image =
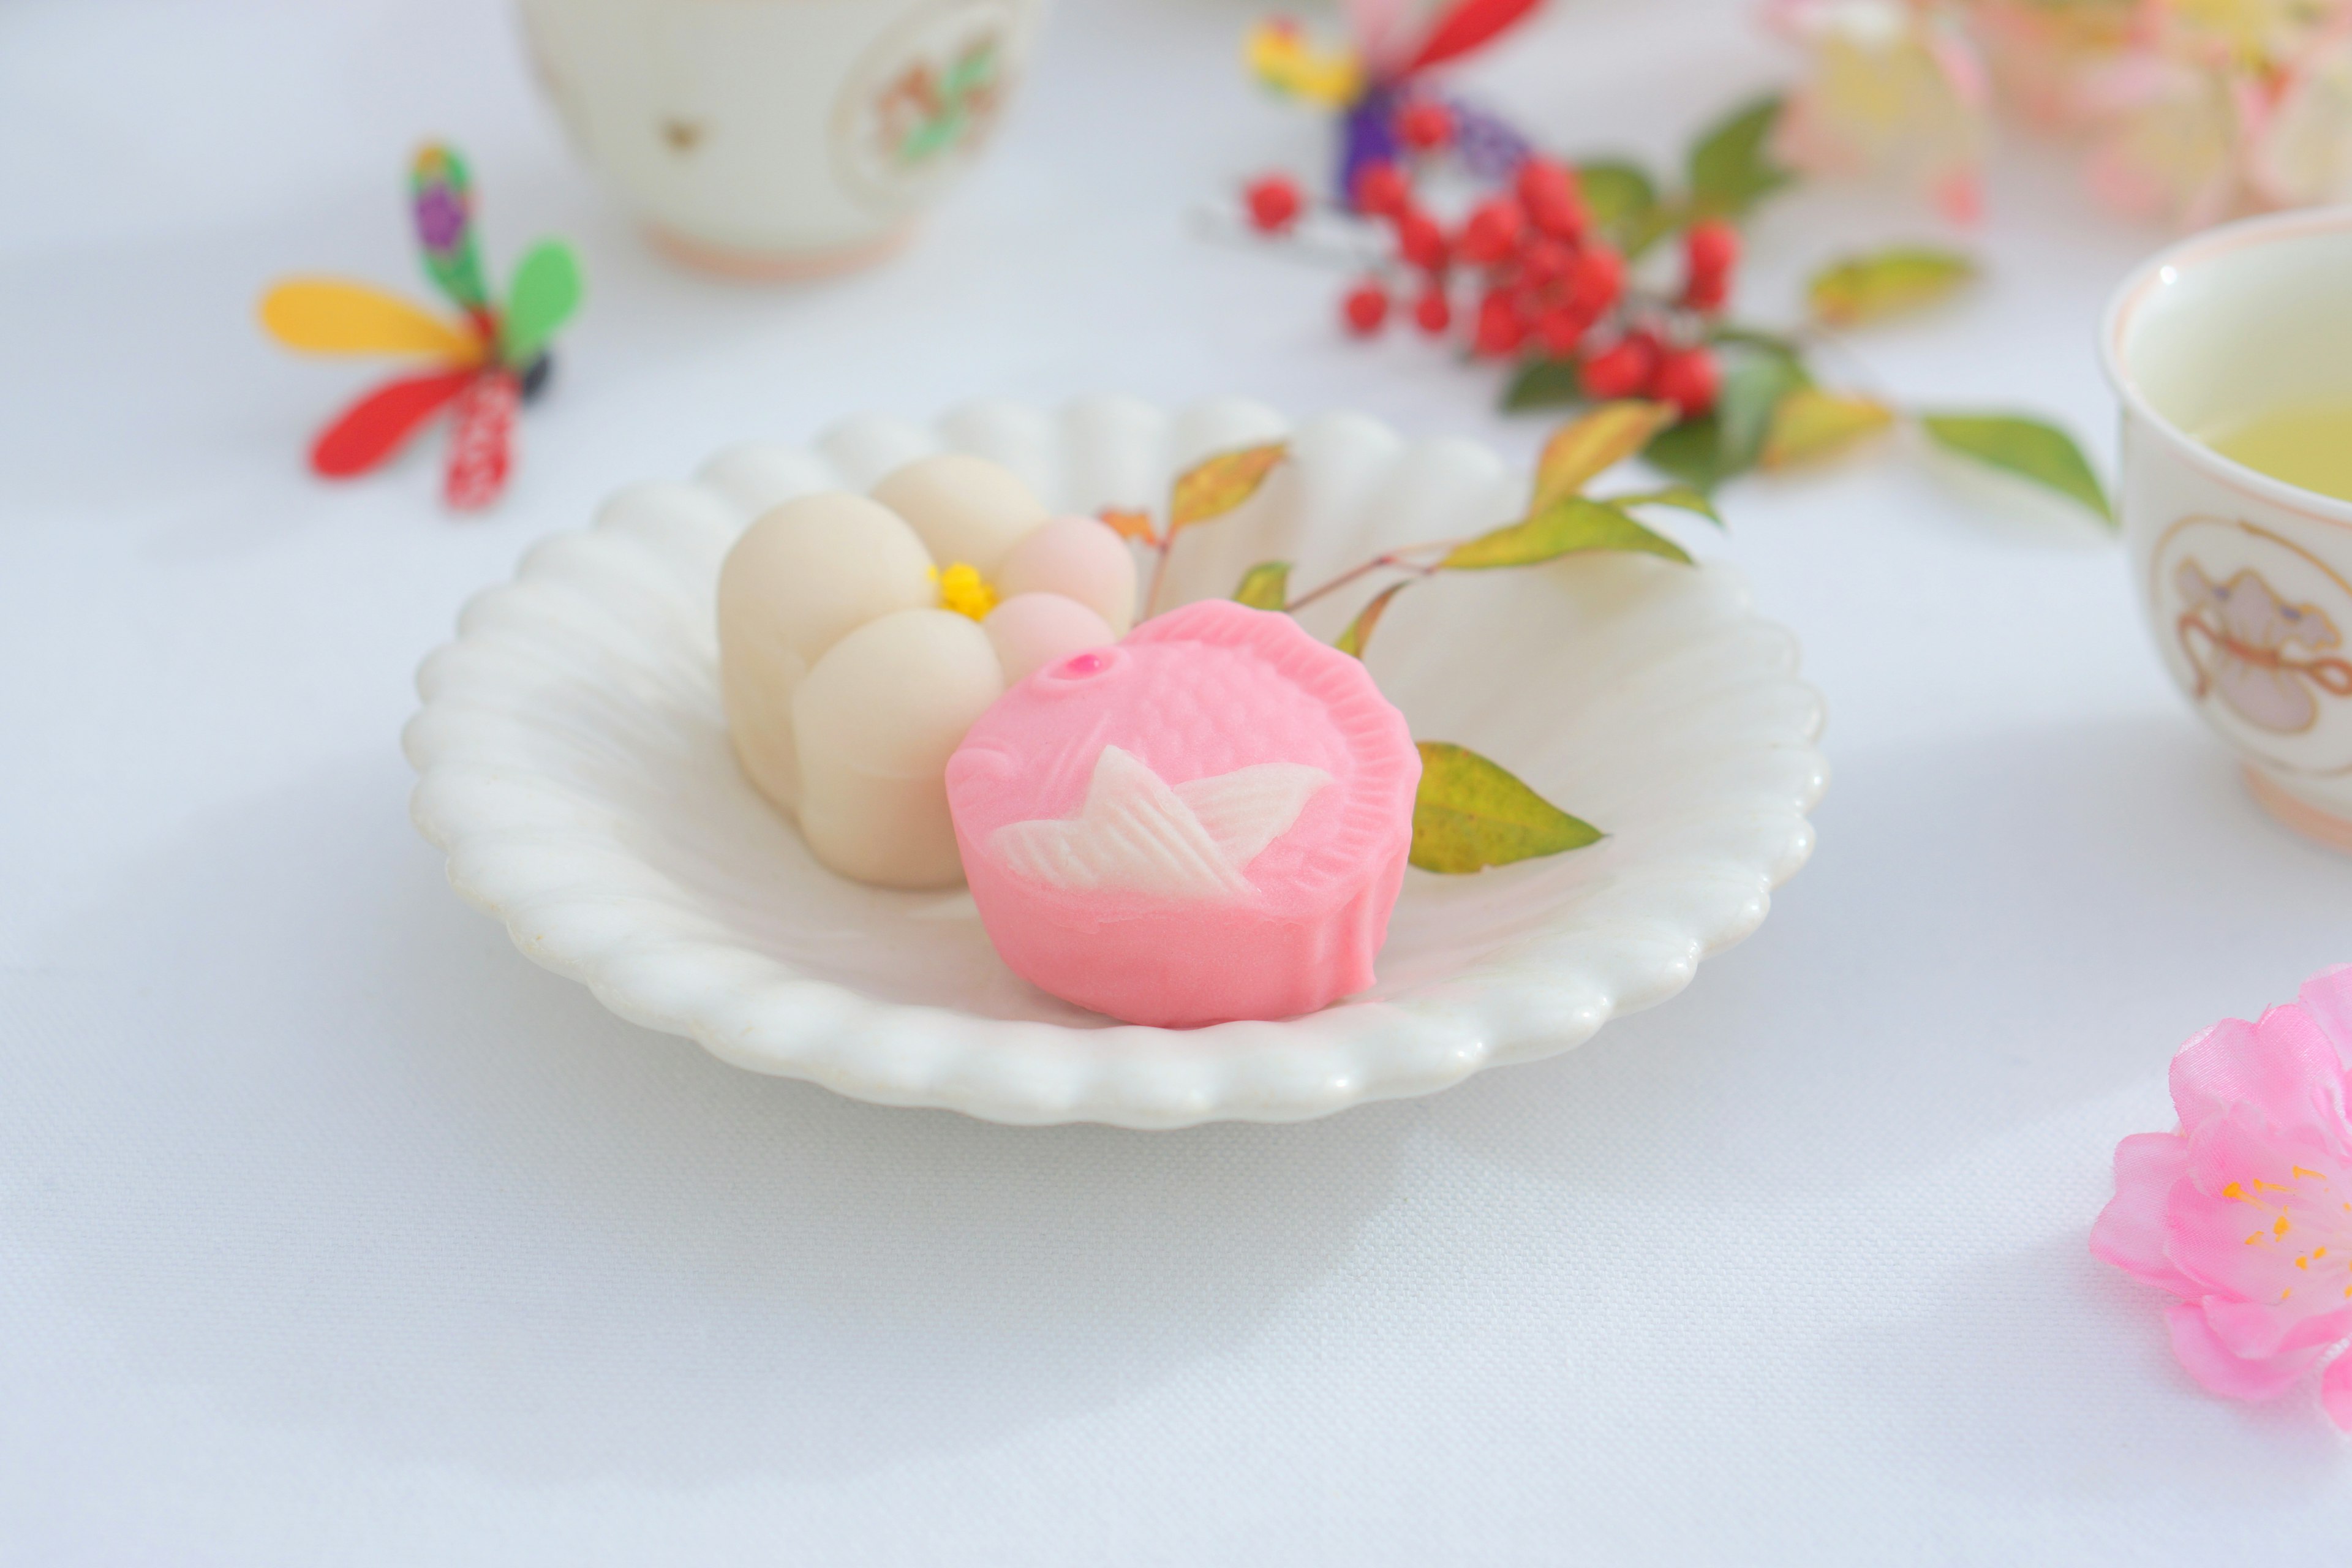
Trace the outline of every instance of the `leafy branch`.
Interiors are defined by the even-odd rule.
[[[1977,279],[1979,268],[1966,256],[1933,247],[1899,246],[1831,260],[1809,280],[1807,322],[1793,331],[1777,332],[1717,320],[1707,331],[1708,344],[1727,362],[1713,407],[1657,430],[1642,454],[1652,466],[1704,495],[1751,469],[1780,470],[1837,457],[1882,432],[1906,426],[1945,453],[2032,483],[2081,505],[2112,526],[2112,508],[2095,470],[2072,436],[2038,416],[2007,410],[1905,409],[1879,394],[1824,385],[1813,371],[1817,350],[1841,346],[1832,333],[1906,315],[1940,303]],[[1687,190],[1664,196],[1645,171],[1622,160],[1585,163],[1579,170],[1593,216],[1632,257],[1703,219],[1738,219],[1793,180],[1769,158],[1769,138],[1782,105],[1769,98],[1746,105],[1701,135],[1687,156]],[[1521,361],[1503,397],[1507,411],[1578,405],[1591,398],[1580,363],[1571,357],[1538,355]]]
[[[1720,521],[1705,495],[1687,485],[1594,497],[1584,492],[1592,479],[1638,452],[1675,418],[1672,405],[1623,399],[1602,405],[1559,427],[1543,447],[1527,510],[1519,519],[1474,536],[1396,547],[1294,595],[1291,562],[1262,561],[1245,571],[1232,597],[1253,609],[1293,613],[1383,573],[1392,577],[1370,596],[1334,643],[1338,649],[1360,659],[1387,609],[1406,587],[1440,574],[1535,565],[1583,552],[1642,552],[1687,565],[1692,558],[1678,543],[1638,521],[1632,508],[1665,506]],[[1423,774],[1414,811],[1412,864],[1433,871],[1457,874],[1582,847],[1603,837],[1598,828],[1559,809],[1489,758],[1451,742],[1422,742]],[[1255,474],[1251,491],[1273,465],[1231,452],[1212,458],[1177,481],[1176,490],[1228,497],[1242,488],[1233,476]],[[1124,531],[1158,552],[1154,581],[1163,574],[1179,513],[1171,503],[1171,523],[1163,533],[1139,513]]]
[[[1584,493],[1592,479],[1640,451],[1675,418],[1673,405],[1636,399],[1602,404],[1558,428],[1542,449],[1527,510],[1519,519],[1476,535],[1393,548],[1296,595],[1290,591],[1292,563],[1263,561],[1245,571],[1232,597],[1253,609],[1292,613],[1384,572],[1394,576],[1372,595],[1334,642],[1339,650],[1359,658],[1391,603],[1413,583],[1445,573],[1534,565],[1582,552],[1642,552],[1688,565],[1688,552],[1632,515],[1636,507],[1665,507],[1719,521],[1705,495],[1688,485],[1595,497]],[[1465,873],[1582,847],[1603,837],[1601,830],[1553,805],[1496,763],[1452,742],[1419,742],[1423,770],[1414,809],[1411,863],[1431,872]],[[1270,443],[1211,455],[1174,479],[1164,528],[1145,509],[1104,509],[1099,517],[1153,557],[1144,614],[1155,612],[1176,538],[1184,530],[1230,515],[1256,495],[1288,454],[1285,443]]]

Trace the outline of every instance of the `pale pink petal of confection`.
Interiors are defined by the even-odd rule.
[[[1975,167],[1969,166],[1950,173],[1934,183],[1934,199],[1937,209],[1948,220],[1959,226],[1972,226],[1982,220],[1984,206],[1984,186],[1980,174]]]
[[[1766,0],[1762,13],[1763,23],[1769,29],[1791,37],[1801,37],[1818,26],[1818,14],[1823,7],[1824,0]]]
[[[2321,1383],[2321,1395],[2324,1407],[2336,1425],[2347,1431],[2352,1431],[2352,1352],[2337,1356],[2327,1367]]]
[[[2127,150],[2118,142],[2112,141],[2095,148],[2085,163],[2084,178],[2095,198],[2110,211],[2123,216],[2140,217],[2149,216],[2160,209],[2165,199],[2163,190],[2130,157]]]
[[[2172,1133],[2145,1133],[2124,1138],[2116,1151],[2116,1194],[2095,1222],[2089,1239],[2092,1253],[2147,1283],[2186,1296],[2202,1295],[2204,1288],[2191,1281],[2174,1266],[2166,1253],[2168,1201],[2174,1186],[2185,1179],[2189,1157],[2187,1138]]]
[[[2227,1018],[2194,1038],[2175,1056],[2168,1071],[2171,1091],[2183,1129],[2193,1132],[2200,1123],[2224,1108],[2243,1103],[2258,1108],[2280,1129],[2308,1128],[2321,1131],[2334,1142],[2344,1135],[2343,1067],[2331,1043],[2299,1008],[2273,1008],[2258,1026]]]
[[[1989,77],[1979,54],[1958,35],[1937,26],[1927,31],[1924,40],[1926,48],[1959,104],[1973,111],[1984,108],[1990,97]]]
[[[2321,1353],[2316,1348],[2295,1352],[2263,1361],[2248,1361],[2231,1354],[2214,1334],[2199,1305],[2183,1301],[2166,1310],[2174,1354],[2189,1375],[2211,1393],[2249,1401],[2269,1400],[2284,1393],[2311,1368]]]
[[[2328,1039],[2342,1064],[2352,1069],[2352,963],[2330,968],[2306,982],[2299,994],[2298,1004]]]

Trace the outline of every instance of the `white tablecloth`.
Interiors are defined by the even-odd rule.
[[[2170,1362],[2156,1297],[2085,1254],[2117,1137],[2169,1123],[2165,1061],[2204,1022],[2260,1008],[2352,949],[2352,866],[2270,826],[2157,671],[2113,547],[2087,523],[1936,471],[1906,452],[1730,491],[1728,554],[1803,643],[1832,713],[1820,850],[1759,933],[1674,1000],[1565,1057],[1303,1127],[1013,1131],[747,1075],[610,1016],[454,898],[404,815],[410,672],[468,595],[624,480],[682,474],[727,440],[805,437],[841,413],[1119,389],[1170,402],[1240,390],[1299,412],[1344,405],[1532,453],[1544,422],[1492,416],[1489,378],[1406,336],[1364,349],[1338,336],[1333,276],[1195,237],[1183,212],[1247,172],[1311,155],[1317,129],[1238,79],[1242,0],[1064,0],[999,153],[901,261],[828,286],[762,292],[687,278],[654,259],[561,146],[496,4],[12,0],[0,18],[0,1561],[11,1564],[1023,1563],[2340,1562],[2352,1521],[2352,1454],[2306,1388],[2267,1408],[2208,1399]],[[592,289],[503,510],[485,521],[443,516],[425,457],[342,489],[304,476],[302,443],[366,372],[283,356],[255,331],[251,302],[282,271],[349,271],[420,292],[399,191],[409,148],[436,132],[472,151],[496,258],[548,231],[577,237]],[[2061,161],[2013,145],[2000,155],[1984,287],[1963,304],[1863,340],[1869,374],[1910,400],[2041,406],[2113,452],[2091,330],[2104,291],[2158,237],[2095,214]],[[1476,79],[1558,146],[1665,151],[1785,62],[1742,8],[1693,0],[1568,0]],[[1784,202],[1753,233],[1747,314],[1787,318],[1805,268],[1842,245],[1933,233],[1925,214],[1827,189]]]

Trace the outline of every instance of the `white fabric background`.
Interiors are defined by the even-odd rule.
[[[1543,422],[1491,417],[1488,381],[1407,338],[1360,349],[1331,330],[1335,279],[1190,237],[1183,209],[1240,174],[1311,152],[1316,131],[1237,79],[1242,0],[1064,0],[1000,153],[900,263],[819,289],[746,291],[658,265],[557,142],[497,4],[12,0],[0,12],[0,1561],[10,1564],[2074,1563],[2340,1562],[2352,1516],[2352,1453],[2305,1390],[2265,1409],[2206,1399],[2169,1362],[2156,1297],[2085,1256],[2116,1137],[2168,1122],[2164,1062],[2193,1028],[2272,1002],[2352,949],[2352,867],[2270,826],[2157,672],[2113,549],[2085,524],[1890,453],[1822,476],[1739,485],[1727,542],[1830,697],[1835,767],[1817,856],[1757,935],[1672,1002],[1567,1057],[1305,1127],[1014,1131],[749,1076],[609,1016],[456,900],[404,816],[409,673],[467,595],[624,480],[684,473],[729,439],[795,438],[867,406],[926,416],[971,395],[1251,393],[1300,412],[1340,405],[1532,453]],[[420,292],[398,191],[409,148],[433,132],[474,153],[498,258],[547,230],[577,237],[592,287],[551,399],[528,416],[520,483],[488,521],[442,516],[428,458],[340,489],[302,475],[302,443],[366,372],[282,356],[253,327],[252,300],[281,271],[349,271]],[[2091,213],[2064,166],[2009,150],[1981,246],[1993,277],[1968,303],[1864,340],[1869,371],[1902,396],[2040,405],[2113,451],[2091,328],[2105,289],[2157,237]],[[1665,150],[1782,60],[1739,5],[1567,0],[1480,82],[1561,147]],[[1748,314],[1786,317],[1804,267],[1840,245],[1933,232],[1923,215],[1820,191],[1779,206],[1754,234]]]

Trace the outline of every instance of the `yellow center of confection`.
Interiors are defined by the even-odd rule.
[[[974,566],[965,563],[952,563],[942,571],[935,568],[932,574],[938,586],[941,606],[978,621],[983,619],[997,604],[997,595]]]

